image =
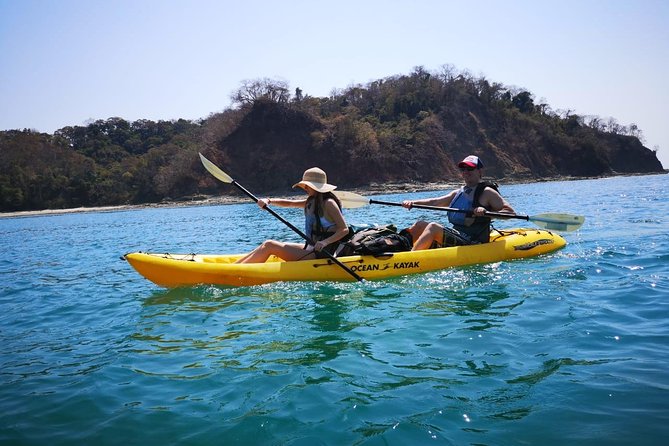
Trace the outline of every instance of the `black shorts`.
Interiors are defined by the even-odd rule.
[[[437,243],[436,241],[431,245],[430,249],[447,247],[456,246],[461,246],[470,245],[476,243],[471,241],[458,231],[456,229],[443,227],[443,240],[441,244]]]

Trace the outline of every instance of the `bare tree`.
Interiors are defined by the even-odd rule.
[[[638,125],[634,123],[630,123],[628,127],[628,133],[629,135],[637,138],[640,142],[645,143],[645,138],[642,131],[638,126]]]
[[[275,80],[267,78],[262,79],[248,80],[242,81],[242,86],[237,90],[231,94],[231,100],[235,103],[243,105],[252,104],[256,101],[262,99],[283,103],[288,102],[290,98],[289,87],[288,82],[281,80]]]

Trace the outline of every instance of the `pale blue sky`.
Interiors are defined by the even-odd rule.
[[[669,129],[666,108],[669,103],[669,0],[618,0],[394,1],[320,1],[96,0],[0,0],[0,130],[30,128],[49,133],[63,127],[116,116],[129,120],[198,119],[230,107],[230,93],[239,87],[242,80],[269,77],[283,80],[313,96],[326,96],[333,90],[394,75],[410,73],[417,65],[436,72],[444,63],[506,85],[525,88],[555,109],[569,109],[578,114],[615,118],[621,125],[635,123],[643,130],[647,148],[659,148],[658,155],[664,166],[669,168]]]

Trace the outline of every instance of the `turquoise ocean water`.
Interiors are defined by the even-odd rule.
[[[400,445],[412,444],[481,445],[664,445],[669,434],[669,175],[501,186],[515,208],[522,213],[565,212],[587,216],[582,230],[565,234],[569,246],[553,254],[533,259],[474,266],[371,283],[284,283],[233,289],[208,286],[165,291],[142,278],[118,256],[130,251],[223,253],[247,251],[266,238],[298,240],[292,233],[253,204],[140,210],[0,219],[0,427],[0,444],[275,445]],[[402,227],[420,216],[439,220],[439,214],[376,205],[346,212],[349,223],[395,223]],[[303,217],[295,210],[276,209],[299,227]],[[376,196],[389,201],[427,196],[433,193]],[[525,221],[505,221],[498,227],[529,226]]]

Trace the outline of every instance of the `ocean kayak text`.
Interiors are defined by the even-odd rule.
[[[374,264],[370,265],[354,265],[349,267],[353,271],[375,271],[388,269],[390,266],[390,264]],[[392,269],[398,269],[419,268],[420,261],[414,261],[412,262],[397,262],[392,264]]]

